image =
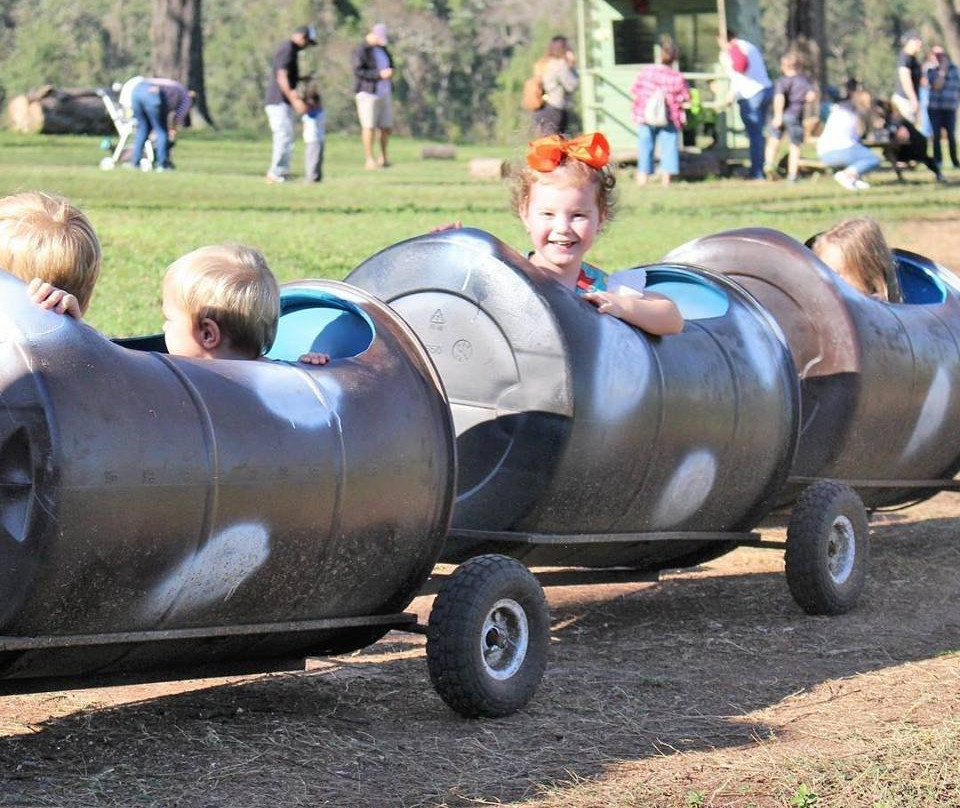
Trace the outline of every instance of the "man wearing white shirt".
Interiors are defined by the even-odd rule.
[[[773,90],[760,50],[747,40],[737,38],[733,30],[728,29],[726,40],[720,39],[720,60],[726,71],[731,83],[731,100],[736,99],[749,142],[750,162],[748,179],[764,179],[764,126],[771,106]]]

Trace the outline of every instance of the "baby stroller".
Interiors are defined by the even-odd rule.
[[[105,138],[101,145],[104,150],[111,150],[111,154],[100,161],[100,169],[111,170],[118,164],[129,158],[128,143],[132,135],[136,132],[137,122],[132,113],[130,98],[136,80],[131,80],[122,85],[114,84],[110,91],[101,87],[97,91],[118,134],[118,140],[115,148],[109,138]],[[152,142],[148,139],[145,144],[143,155],[140,161],[140,168],[145,171],[149,171],[153,168],[155,156]],[[114,97],[114,91],[119,95]]]

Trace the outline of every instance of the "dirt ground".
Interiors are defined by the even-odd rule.
[[[943,494],[920,506],[878,518],[872,525],[871,573],[863,599],[855,612],[835,619],[804,616],[788,595],[780,551],[743,549],[696,569],[664,574],[659,583],[551,589],[552,643],[548,672],[532,703],[519,714],[500,720],[464,721],[445,707],[429,685],[422,637],[395,633],[360,653],[318,663],[305,672],[0,696],[0,806],[450,806],[516,804],[531,806],[842,806],[960,806],[960,494]],[[895,242],[960,268],[960,223],[926,222],[904,226]],[[425,615],[430,599],[419,598],[414,607]],[[819,801],[804,797],[806,786],[819,790]]]

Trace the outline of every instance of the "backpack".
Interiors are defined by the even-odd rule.
[[[643,113],[643,122],[647,125],[653,127],[664,127],[670,124],[667,109],[665,95],[661,87],[655,87],[645,102]]]
[[[522,88],[521,105],[524,110],[535,111],[542,109],[544,105],[544,89],[541,77],[534,75],[525,80]]]
[[[749,66],[749,60],[747,56],[736,42],[732,41],[729,44],[728,51],[730,58],[731,66],[734,71],[738,73],[746,73]]]

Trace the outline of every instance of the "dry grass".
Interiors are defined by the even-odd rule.
[[[506,804],[536,808],[624,808],[638,806],[800,806],[919,808],[957,805],[960,782],[960,552],[954,538],[957,496],[942,496],[899,517],[888,517],[875,528],[873,576],[861,607],[844,618],[809,618],[796,609],[785,590],[780,553],[745,549],[696,570],[666,575],[660,584],[570,588],[549,593],[554,617],[552,660],[543,686],[527,710],[501,721],[464,721],[447,710],[429,687],[421,637],[394,634],[361,654],[321,663],[304,673],[13,696],[0,699],[0,805],[137,806],[473,806]]]

